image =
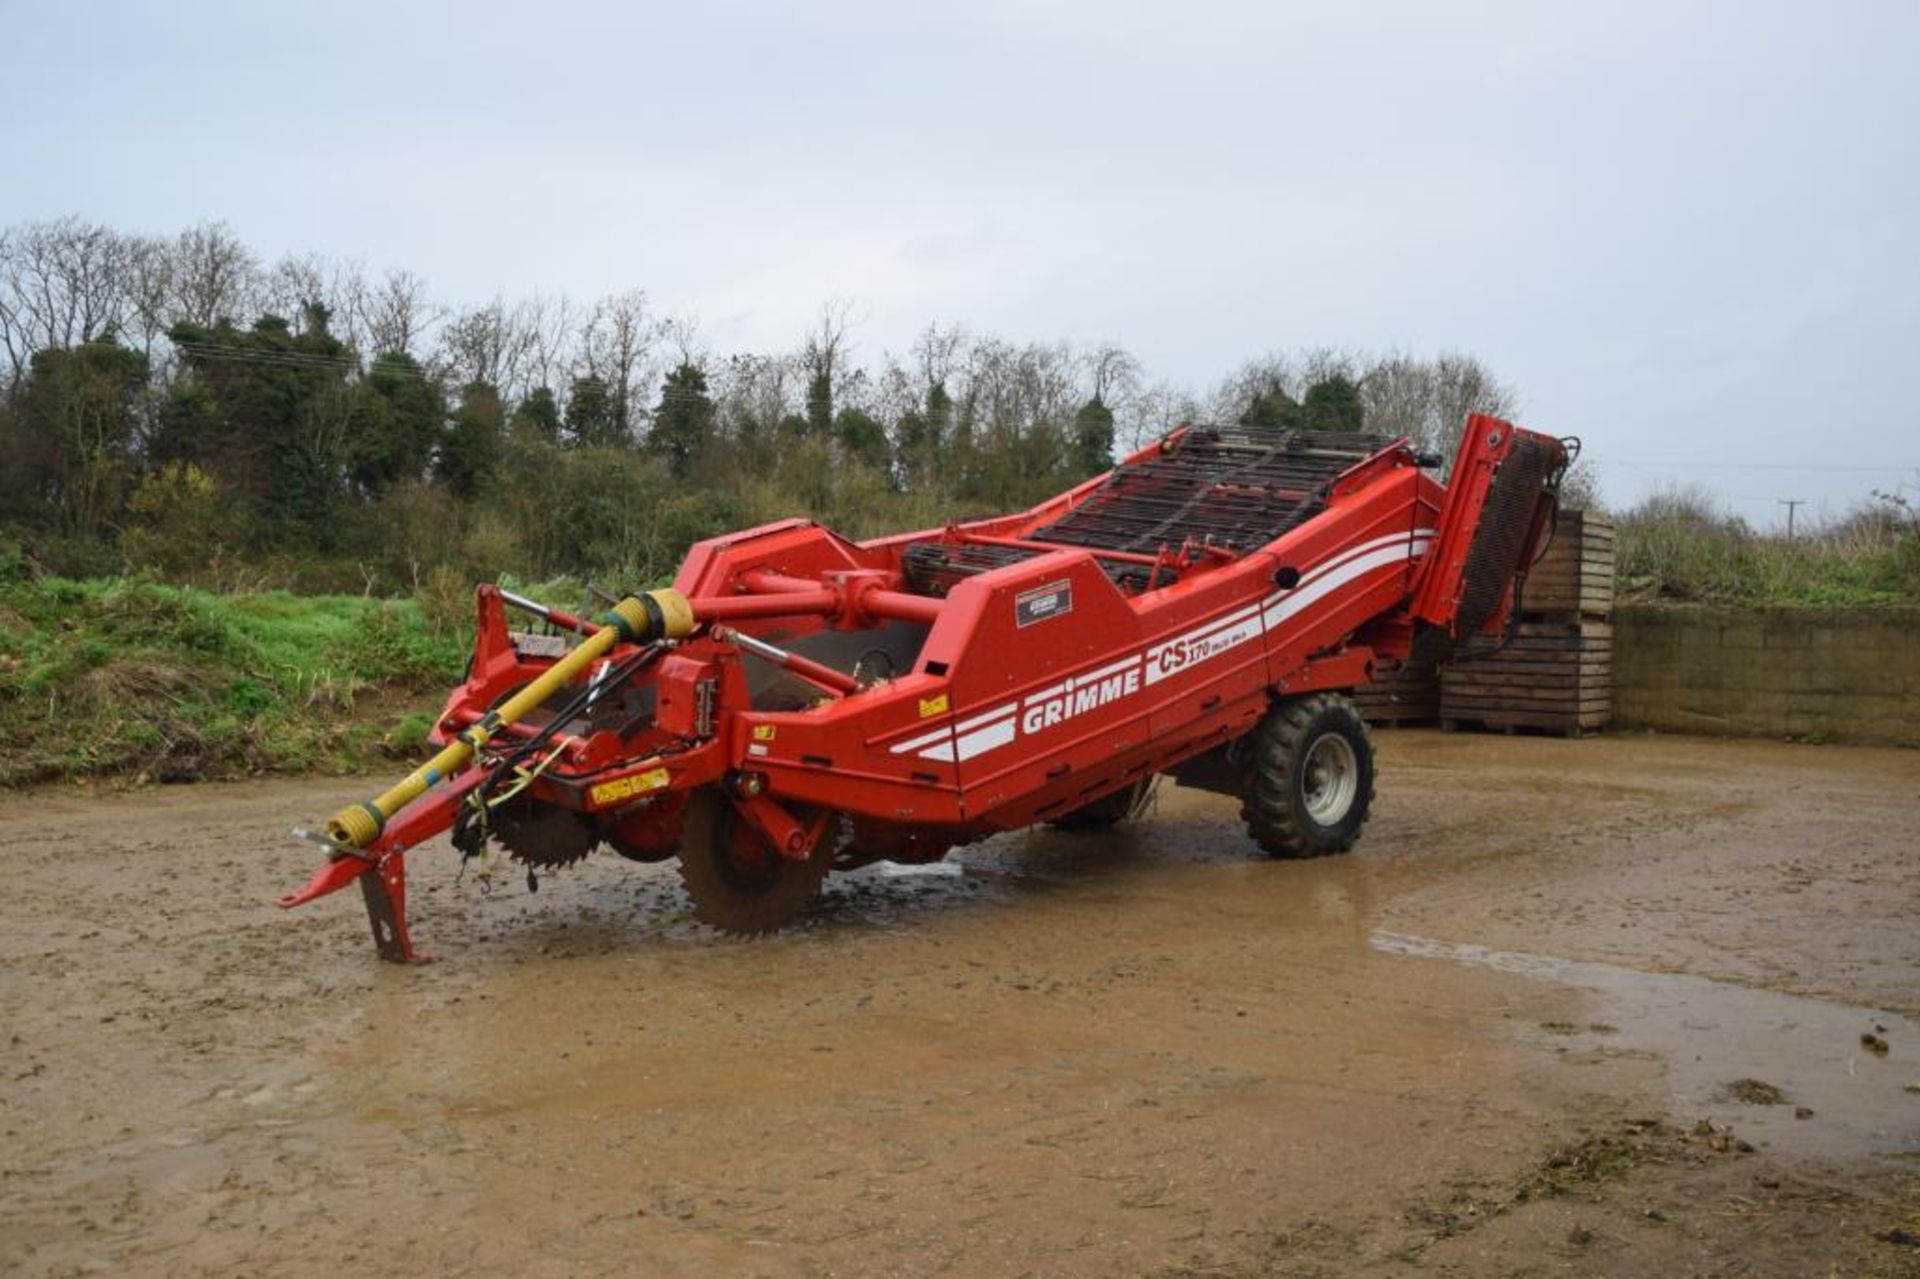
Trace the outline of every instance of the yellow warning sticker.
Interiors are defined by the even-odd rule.
[[[777,726],[772,724],[760,724],[753,727],[753,739],[759,741],[770,741],[775,739]]]
[[[599,784],[589,791],[590,802],[596,807],[603,807],[633,796],[664,788],[669,785],[670,777],[667,768],[656,768],[647,771]]]
[[[918,701],[919,715],[922,719],[947,712],[949,708],[948,694],[943,693],[931,698],[923,698]]]

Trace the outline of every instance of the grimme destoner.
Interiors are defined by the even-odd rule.
[[[1351,434],[1187,427],[1028,512],[855,544],[812,522],[792,519],[696,544],[671,588],[634,593],[591,620],[481,585],[472,665],[433,729],[438,753],[391,790],[339,811],[320,835],[329,859],[285,907],[360,884],[382,958],[417,960],[405,913],[405,854],[443,831],[469,857],[496,843],[534,874],[582,860],[599,845],[638,862],[677,858],[696,918],[730,933],[770,932],[802,913],[829,872],[884,860],[927,863],[981,837],[1038,823],[1097,829],[1139,815],[1157,776],[1238,797],[1252,842],[1277,857],[1310,857],[1349,849],[1368,814],[1376,771],[1368,731],[1346,695],[1386,662],[1440,658],[1473,633],[1501,629],[1526,568],[1542,548],[1571,444],[1475,415],[1444,487],[1407,441]],[[510,631],[508,607],[537,616],[544,634]]]

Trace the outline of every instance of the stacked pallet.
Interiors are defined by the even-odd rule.
[[[1579,510],[1561,511],[1556,521],[1555,532],[1544,555],[1528,574],[1522,594],[1523,615],[1607,617],[1611,613],[1614,578],[1614,532],[1610,520],[1600,514]]]
[[[1354,696],[1356,707],[1367,722],[1374,725],[1406,725],[1439,721],[1441,693],[1439,671],[1431,664],[1405,663],[1390,671],[1381,671],[1373,682],[1359,687]]]
[[[1455,656],[1442,676],[1441,712],[1445,728],[1477,725],[1489,728],[1538,730],[1571,737],[1604,727],[1610,718],[1612,623],[1584,618],[1525,620],[1519,623],[1510,642],[1496,649],[1494,640],[1477,640]]]
[[[1441,715],[1444,728],[1478,726],[1508,731],[1529,730],[1574,737],[1606,726],[1611,716],[1613,546],[1611,525],[1603,518],[1581,510],[1560,513],[1553,541],[1528,578],[1522,596],[1522,611],[1509,641],[1481,637],[1456,654],[1441,676]]]

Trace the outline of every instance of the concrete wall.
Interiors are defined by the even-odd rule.
[[[1615,723],[1619,726],[1719,734],[1816,735],[1839,741],[1920,746],[1920,607],[1861,610],[1778,609],[1753,610],[1687,606],[1622,605],[1616,608],[1613,665]]]

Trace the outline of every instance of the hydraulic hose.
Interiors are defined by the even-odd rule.
[[[327,824],[331,839],[354,848],[365,848],[378,838],[387,821],[438,782],[460,771],[502,725],[512,723],[532,712],[589,665],[619,643],[688,636],[696,625],[691,605],[678,591],[663,588],[623,599],[598,620],[599,628],[523,689],[462,732],[431,759],[393,787],[370,800],[341,810]]]

